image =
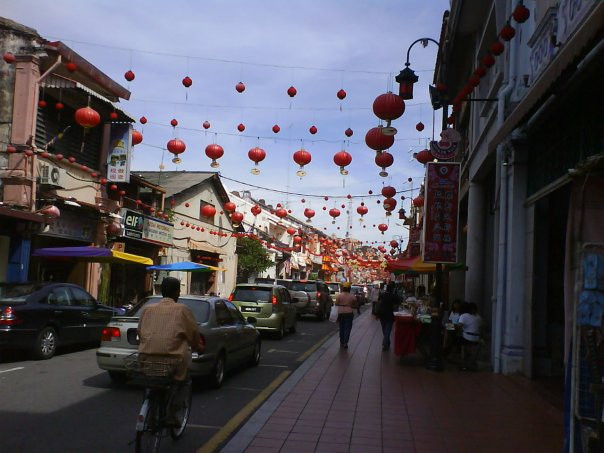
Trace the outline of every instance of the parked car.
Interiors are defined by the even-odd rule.
[[[282,279],[260,278],[256,278],[255,281],[257,283],[261,283],[274,284],[281,285],[288,288],[292,302],[296,308],[297,316],[307,310],[310,303],[310,297],[307,292],[301,291],[295,291],[290,289],[292,281],[291,279]]]
[[[357,299],[357,304],[359,307],[363,305],[367,302],[367,299],[365,295],[365,292],[363,287],[358,285],[352,285],[351,288],[351,293],[355,294],[355,295]]]
[[[98,303],[91,295],[78,285],[66,283],[0,283],[0,348],[30,349],[36,359],[49,359],[55,354],[57,347],[69,344],[98,342],[103,328],[114,314],[114,309]]]
[[[245,316],[255,317],[256,321],[255,325],[257,329],[276,333],[279,339],[284,337],[286,331],[295,332],[296,328],[296,308],[291,299],[290,293],[284,286],[278,285],[265,284],[237,284],[229,298]]]
[[[235,306],[228,301],[217,297],[190,295],[179,296],[178,302],[187,305],[192,311],[198,323],[200,332],[205,342],[205,351],[201,354],[193,353],[189,370],[192,377],[210,377],[213,386],[218,387],[222,384],[225,371],[244,364],[257,365],[260,359],[261,340],[258,331],[249,323],[250,319],[246,320]],[[125,371],[124,359],[137,351],[139,343],[137,327],[140,316],[145,309],[161,300],[161,296],[152,296],[142,300],[125,316],[115,316],[102,331],[101,345],[96,353],[97,363],[100,368],[107,371],[113,380],[119,382],[125,380]]]
[[[329,290],[331,299],[334,304],[340,291],[340,288],[339,283],[332,282],[330,283],[326,283],[327,286]]]
[[[307,308],[299,312],[302,314],[311,314],[316,315],[318,319],[322,321],[326,319],[329,313],[332,304],[332,300],[330,294],[329,289],[324,282],[316,280],[293,280],[290,285],[289,289],[297,291],[305,291],[310,297],[310,303]]]

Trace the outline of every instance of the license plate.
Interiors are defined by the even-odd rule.
[[[241,310],[243,312],[255,312],[259,311],[259,309],[255,307],[242,307]]]

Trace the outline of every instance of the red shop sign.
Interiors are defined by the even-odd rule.
[[[426,163],[426,176],[424,228],[423,261],[437,263],[457,263],[457,238],[460,168],[460,163]]]

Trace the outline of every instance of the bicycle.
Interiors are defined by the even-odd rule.
[[[186,427],[189,417],[192,399],[191,380],[188,379],[182,383],[174,380],[173,376],[181,362],[178,358],[139,356],[136,352],[125,360],[126,368],[133,384],[141,386],[145,388],[143,403],[137,417],[136,428],[135,451],[139,453],[146,452],[158,452],[162,437],[169,435],[175,440],[181,437]],[[169,407],[172,407],[173,415],[169,414]]]

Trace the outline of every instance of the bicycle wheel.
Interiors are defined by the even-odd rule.
[[[161,440],[162,428],[159,422],[161,419],[161,404],[156,395],[149,398],[149,408],[146,416],[144,425],[142,431],[137,431],[135,449],[136,453],[145,453],[149,452],[158,453]]]
[[[170,429],[170,434],[173,439],[177,439],[181,437],[186,427],[188,420],[192,403],[192,383],[190,378],[186,383],[182,384],[175,395],[172,403],[175,410],[174,414],[179,423],[177,426]]]

